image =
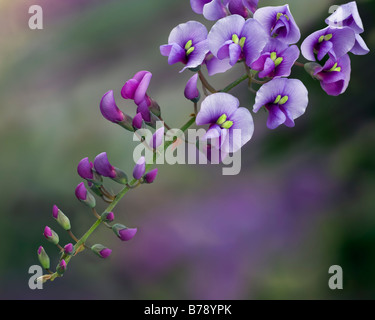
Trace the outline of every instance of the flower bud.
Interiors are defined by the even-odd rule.
[[[56,220],[63,229],[67,231],[71,229],[71,226],[69,218],[55,205],[53,207],[52,213],[53,211],[53,218],[56,219]]]
[[[113,232],[123,241],[127,241],[132,239],[135,235],[137,231],[137,228],[128,228],[125,226],[120,224],[116,224],[112,226],[112,228]]]
[[[108,159],[106,152],[104,152],[98,155],[97,155],[94,161],[94,166],[96,171],[101,175],[105,177],[108,177],[117,182],[121,184],[127,184],[128,180],[127,175],[121,170],[111,165],[111,164]]]
[[[100,103],[100,110],[104,118],[114,123],[118,123],[124,121],[125,117],[124,113],[120,110],[116,104],[114,97],[113,91],[111,90],[106,93],[103,96]]]
[[[156,149],[163,143],[164,139],[164,126],[155,131],[150,142],[150,147],[154,149]]]
[[[319,68],[321,68],[321,65],[319,63],[313,62],[309,62],[304,65],[304,67],[307,73],[308,73],[312,76],[310,77],[316,78],[315,73],[315,71]]]
[[[78,184],[75,190],[75,194],[78,200],[85,204],[91,208],[94,208],[96,205],[96,201],[94,197],[86,188],[83,182],[79,183],[81,184]]]
[[[144,177],[144,181],[147,183],[152,183],[155,179],[158,173],[158,169],[156,168],[152,170],[147,173],[146,174]]]
[[[138,130],[145,127],[144,125],[143,116],[142,118],[142,113],[138,112],[140,113],[137,113],[135,117],[133,119],[132,124],[134,129],[137,130]]]
[[[104,212],[102,215],[102,220],[106,222],[112,222],[114,220],[114,216],[113,212]]]
[[[199,101],[200,97],[200,93],[198,89],[197,90],[198,73],[197,73],[191,77],[188,81],[185,88],[184,93],[185,97],[195,103],[196,103]]]
[[[41,245],[38,249],[38,258],[42,267],[45,269],[49,269],[50,267],[50,261],[49,257],[46,253],[43,247]]]
[[[133,177],[137,180],[141,179],[142,177],[145,173],[146,168],[145,157],[141,156],[134,167],[133,172]]]
[[[43,234],[48,241],[56,245],[59,243],[59,237],[57,233],[52,230],[52,229],[47,226],[46,226],[44,230]]]
[[[106,258],[109,257],[112,251],[112,250],[100,244],[96,244],[92,246],[91,249],[95,254],[102,258]]]
[[[64,259],[62,259],[59,263],[56,269],[56,272],[60,275],[61,275],[66,271],[67,267],[67,265]]]
[[[68,244],[64,246],[64,253],[68,255],[72,255],[74,252],[74,247],[72,243],[68,243]]]

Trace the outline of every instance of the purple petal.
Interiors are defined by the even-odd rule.
[[[196,73],[189,79],[185,87],[184,93],[184,97],[185,95],[186,99],[193,100],[198,98],[200,94],[198,89],[197,88],[198,78],[198,74]]]
[[[82,200],[82,201],[86,200],[87,196],[87,190],[83,182],[82,182],[78,184],[75,190],[75,194],[78,200]]]
[[[209,49],[214,56],[218,57],[218,51],[228,40],[232,40],[232,37],[235,33],[237,36],[241,35],[242,30],[245,24],[245,19],[238,15],[232,15],[219,20],[214,25],[211,29],[207,37],[208,41]]]
[[[212,76],[218,73],[224,73],[228,70],[232,68],[232,67],[229,62],[229,59],[225,59],[221,60],[217,58],[210,53],[206,56],[205,63],[207,68],[208,76]]]
[[[141,129],[143,124],[143,118],[141,113],[140,112],[135,115],[137,116],[134,116],[132,123],[133,127],[137,129]]]
[[[58,218],[59,208],[55,205],[54,204],[52,212],[53,214],[53,218],[57,219]]]
[[[83,158],[79,163],[77,167],[77,171],[80,177],[84,178],[82,179],[87,179],[91,180],[94,178],[92,170],[93,166],[93,163],[89,161],[90,160],[86,157],[87,158]]]
[[[280,65],[276,68],[275,77],[286,77],[290,76],[292,67],[300,55],[300,51],[296,45],[292,45],[282,52],[280,56],[284,59],[283,60]]]
[[[319,61],[320,61],[331,51],[333,47],[333,43],[329,41],[323,41],[320,46],[319,51],[317,55],[318,62]]]
[[[195,68],[201,65],[205,59],[206,55],[209,51],[208,46],[208,42],[209,41],[205,40],[194,45],[195,50],[187,57],[187,61],[186,65],[181,71],[181,72],[185,70],[187,68]]]
[[[203,9],[203,16],[208,20],[214,21],[223,18],[227,15],[226,13],[226,9],[221,0],[212,0],[212,1],[206,4]]]
[[[181,24],[175,27],[171,32],[168,39],[168,44],[178,44],[182,48],[184,48],[187,42],[190,40],[192,41],[194,48],[197,43],[206,40],[207,36],[207,31],[206,27],[202,24],[196,21],[189,21],[189,22]]]
[[[234,66],[237,62],[239,59],[241,55],[242,49],[239,44],[231,43],[229,47],[229,56],[230,60],[229,60],[231,65]]]
[[[205,5],[206,4],[212,1],[213,0],[190,0],[191,7],[194,12],[198,14],[202,14],[203,13],[203,9]]]
[[[350,52],[356,55],[365,55],[369,53],[370,51],[362,37],[358,34],[356,34],[355,37],[355,43],[353,47]]]
[[[280,107],[275,105],[276,106],[272,106],[269,110],[269,114],[267,122],[267,127],[270,129],[274,129],[278,127],[278,126],[282,124],[286,121],[286,117],[284,113],[280,110]]]
[[[100,109],[103,116],[103,117],[112,122],[117,123],[123,121],[125,117],[121,110],[118,108],[115,102],[113,91],[111,90],[106,93],[102,98],[100,104]]]
[[[271,75],[273,72],[275,68],[275,63],[271,58],[267,58],[264,64],[263,69],[260,73],[259,71],[259,78],[263,78]]]
[[[215,124],[218,119],[224,114],[225,114],[229,117],[239,108],[239,103],[238,99],[231,95],[226,93],[215,93],[205,98],[203,102],[201,103],[201,107],[199,112],[196,118],[196,124],[199,125],[211,124]]]
[[[133,177],[137,180],[141,179],[144,174],[145,174],[146,166],[145,157],[142,156],[137,162],[135,166],[134,165],[133,173]]]
[[[104,152],[98,155],[97,155],[94,161],[94,166],[96,171],[101,175],[105,177],[114,178],[116,177],[116,174],[115,169],[110,163],[107,156],[106,152]]]
[[[345,4],[341,5],[334,13],[325,20],[326,24],[332,27],[347,27],[352,28],[354,32],[358,34],[364,32],[363,24],[355,1]]]
[[[346,54],[352,49],[355,44],[355,34],[353,30],[347,27],[345,27],[341,29],[336,29],[330,28],[328,32],[333,34],[332,40],[330,40],[333,44],[333,48],[336,60],[340,58]]]
[[[186,63],[186,54],[185,49],[183,49],[180,45],[173,43],[172,46],[170,53],[168,57],[168,64],[171,65],[172,65],[179,62]]]
[[[137,232],[137,228],[127,228],[125,229],[119,230],[119,236],[122,241],[128,241],[132,239],[135,235]]]
[[[134,99],[134,96],[139,83],[138,81],[134,79],[131,79],[127,81],[122,88],[121,93],[122,97],[125,99]]]
[[[106,258],[110,256],[112,252],[112,250],[108,248],[104,248],[106,249],[101,250],[99,253],[102,258]]]
[[[141,80],[140,81],[134,96],[134,101],[137,105],[143,101],[146,97],[146,92],[147,90],[152,77],[152,73],[145,71],[145,72]]]
[[[164,126],[155,131],[150,142],[150,147],[154,149],[156,149],[163,143],[164,139]]]
[[[47,225],[44,230],[43,235],[47,238],[48,238],[52,237],[53,233],[52,235],[52,231]]]
[[[152,183],[155,179],[158,173],[158,169],[156,168],[152,170],[147,173],[146,174],[144,177],[145,182],[148,183]]]

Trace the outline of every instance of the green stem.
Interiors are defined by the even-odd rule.
[[[127,186],[122,189],[116,196],[112,203],[107,207],[103,213],[107,213],[112,211],[119,202],[131,188],[138,183],[138,180],[132,179]],[[103,221],[101,217],[97,219],[97,220],[83,236],[78,240],[74,246],[74,250],[76,250],[84,244],[90,236],[99,226]],[[195,116],[187,121],[180,129],[183,133],[184,132],[195,123]],[[174,142],[172,141],[166,141],[164,145],[164,149],[165,149]],[[65,261],[67,265],[73,256],[67,256]],[[152,164],[146,164],[146,172],[152,167]],[[55,279],[55,278],[61,276],[55,272],[51,280]]]
[[[235,87],[244,81],[249,78],[248,74],[245,74],[238,79],[233,82],[223,89],[222,88],[221,92],[228,92]]]

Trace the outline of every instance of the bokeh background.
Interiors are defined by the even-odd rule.
[[[121,86],[139,70],[150,70],[154,75],[148,92],[162,107],[164,118],[171,126],[179,127],[192,111],[192,105],[183,98],[183,90],[190,72],[179,73],[180,65],[169,66],[159,52],[159,45],[166,43],[170,30],[179,23],[195,19],[209,26],[213,24],[192,12],[188,0],[34,0],[0,0],[0,177],[1,181],[0,264],[0,299],[374,299],[375,295],[375,100],[374,92],[375,1],[357,1],[366,30],[363,35],[372,52],[366,56],[352,56],[352,78],[347,92],[339,97],[327,96],[318,83],[301,69],[294,70],[292,76],[300,78],[308,88],[310,101],[307,111],[293,129],[281,127],[273,131],[266,129],[266,113],[254,115],[256,129],[253,139],[242,149],[242,170],[239,176],[221,176],[221,166],[161,165],[157,182],[129,193],[115,210],[117,221],[139,229],[138,234],[132,241],[124,244],[103,226],[90,239],[90,243],[102,243],[113,249],[112,257],[103,261],[87,251],[72,260],[64,277],[44,285],[44,290],[29,290],[28,283],[30,266],[38,263],[36,252],[39,245],[45,246],[54,267],[58,258],[56,249],[42,237],[45,225],[61,231],[51,216],[52,204],[56,204],[71,218],[74,234],[82,235],[94,221],[90,212],[75,199],[74,190],[80,179],[76,172],[78,161],[87,155],[92,161],[99,152],[107,151],[111,162],[129,172],[133,168],[132,152],[134,145],[131,134],[102,118],[99,109],[100,97],[110,89],[114,90],[118,104],[124,111],[134,115],[135,105],[120,98]],[[329,7],[343,1],[309,0],[289,0],[290,7],[300,27],[303,39],[312,32],[324,27]],[[28,9],[31,4],[41,5],[44,11],[44,30],[30,30]],[[344,272],[344,290],[331,291],[328,286],[330,265],[340,265]],[[217,87],[222,87],[244,72],[239,66],[228,73],[209,80]],[[242,106],[252,107],[254,97],[243,84],[232,92],[240,98]],[[261,5],[283,5],[284,1],[261,1]],[[59,232],[62,244],[71,241],[63,232]],[[99,210],[106,208],[100,203]]]

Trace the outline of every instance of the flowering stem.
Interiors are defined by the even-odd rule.
[[[304,67],[304,64],[296,61],[294,64],[295,65],[300,67]]]
[[[218,91],[210,85],[204,76],[201,70],[199,70],[198,73],[200,79],[205,88],[212,93],[216,93]]]
[[[74,234],[70,231],[72,230],[69,230],[67,231],[71,238],[76,242],[80,241],[74,236]]]
[[[223,89],[222,88],[221,92],[228,92],[235,87],[244,81],[249,78],[248,74],[245,74],[238,79],[233,82]]]

